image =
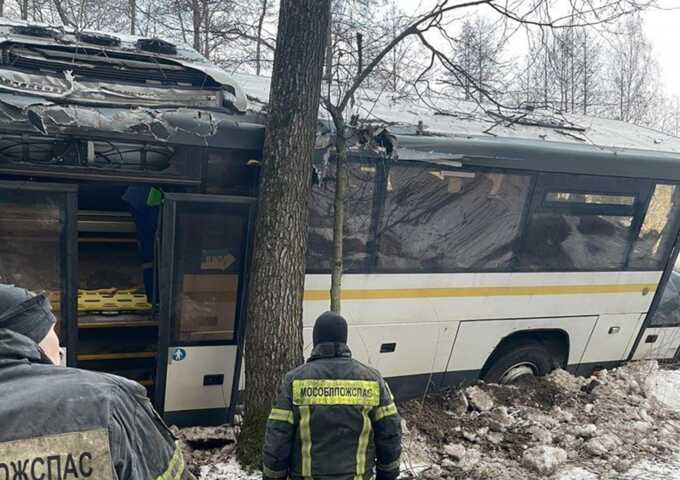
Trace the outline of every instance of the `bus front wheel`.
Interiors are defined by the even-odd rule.
[[[557,365],[558,361],[546,346],[536,341],[525,341],[519,344],[509,344],[501,351],[496,354],[490,366],[484,374],[482,379],[488,383],[495,383],[504,385],[517,383],[530,376],[542,376],[550,372]]]

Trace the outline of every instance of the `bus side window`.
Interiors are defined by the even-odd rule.
[[[678,215],[680,211],[680,190],[674,185],[657,184],[647,209],[643,223],[630,255],[629,266],[634,269],[662,270],[664,266],[664,262],[673,246],[674,233],[677,229]]]
[[[347,273],[361,273],[367,271],[370,254],[370,231],[375,187],[376,167],[369,164],[361,164],[349,161],[347,165],[348,181],[345,196],[345,206],[343,253],[343,271]],[[336,181],[335,177],[336,167],[334,162],[330,162],[325,167],[316,170],[309,203],[309,218],[306,268],[308,273],[330,273],[333,254],[334,199]]]
[[[443,169],[423,164],[414,166],[390,165],[386,179],[383,208],[377,239],[377,271],[387,273],[410,272],[510,271],[521,229],[521,220],[530,181],[529,176]]]
[[[642,186],[634,180],[603,177],[559,174],[541,174],[532,200],[531,212],[524,239],[520,264],[522,270],[537,271],[607,270],[623,269],[630,244],[631,233]]]

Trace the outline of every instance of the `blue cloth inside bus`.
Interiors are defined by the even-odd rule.
[[[159,207],[156,202],[149,202],[150,199],[156,196],[151,194],[158,191],[150,186],[129,186],[122,198],[128,205],[135,222],[136,228],[136,235],[139,251],[142,258],[143,268],[144,285],[148,301],[153,304],[154,300],[154,268],[153,268],[155,248],[155,235],[158,223]]]

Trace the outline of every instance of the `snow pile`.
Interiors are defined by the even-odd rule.
[[[654,476],[654,470],[678,461],[674,456],[680,452],[680,413],[657,400],[655,392],[668,402],[680,401],[680,389],[672,381],[680,381],[680,374],[659,371],[656,362],[630,363],[616,370],[604,371],[589,379],[576,377],[560,369],[543,379],[532,378],[520,386],[504,386],[480,384],[462,391],[454,391],[403,405],[401,410],[408,423],[423,436],[432,448],[435,467],[425,470],[422,476],[429,480],[453,478],[486,479],[546,478],[553,475],[560,480],[598,478],[667,478],[662,475]],[[628,477],[636,472],[640,477]],[[658,463],[639,463],[646,460]]]
[[[659,372],[655,382],[655,394],[658,400],[670,407],[674,409],[680,410],[680,370],[666,370]]]
[[[246,472],[234,458],[230,458],[228,462],[202,466],[200,469],[200,480],[261,480],[262,476],[261,472]]]
[[[399,406],[404,419],[403,436],[402,477],[429,480],[468,479],[510,480],[552,478],[556,480],[658,480],[663,479],[680,480],[680,371],[660,370],[655,362],[638,362],[610,371],[602,371],[590,378],[580,378],[559,369],[543,379],[529,378],[520,386],[500,386],[481,383],[467,388],[429,396],[423,401],[412,401]],[[182,444],[190,470],[202,480],[256,480],[262,473],[244,471],[233,458],[237,430],[230,427],[196,428],[176,430]]]

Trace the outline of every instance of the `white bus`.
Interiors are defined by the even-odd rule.
[[[238,83],[191,50],[162,40],[77,31],[1,20],[0,111],[0,281],[49,292],[69,365],[123,375],[143,385],[166,420],[180,425],[224,423],[233,414],[244,379],[242,365],[248,273],[259,160],[264,136],[263,117],[248,111],[245,93],[266,103],[266,78],[241,76]],[[352,150],[346,224],[343,312],[350,322],[350,345],[357,358],[382,370],[400,399],[475,378],[507,383],[560,366],[581,374],[636,358],[673,358],[680,344],[680,281],[674,268],[679,249],[680,141],[639,127],[587,118],[587,139],[553,125],[522,130],[518,122],[494,129],[470,116],[436,116],[424,105],[395,106],[390,102],[371,110],[393,124],[389,129],[399,136],[398,160]],[[304,304],[305,350],[310,352],[312,322],[329,304],[334,168],[319,155],[312,191]],[[437,134],[415,135],[420,118]]]
[[[607,151],[598,147],[501,138],[434,138],[401,136],[401,145],[415,150],[458,155],[458,160],[416,161],[355,158],[350,168],[349,197],[347,210],[342,309],[350,322],[350,345],[356,357],[382,370],[397,396],[407,398],[424,391],[476,379],[506,383],[528,374],[542,375],[559,366],[582,375],[632,359],[649,358],[669,359],[677,355],[680,344],[680,302],[675,267],[680,216],[680,157],[631,150]],[[322,181],[313,187],[304,310],[305,343],[309,349],[313,319],[328,307],[334,183],[332,165],[319,165]]]

